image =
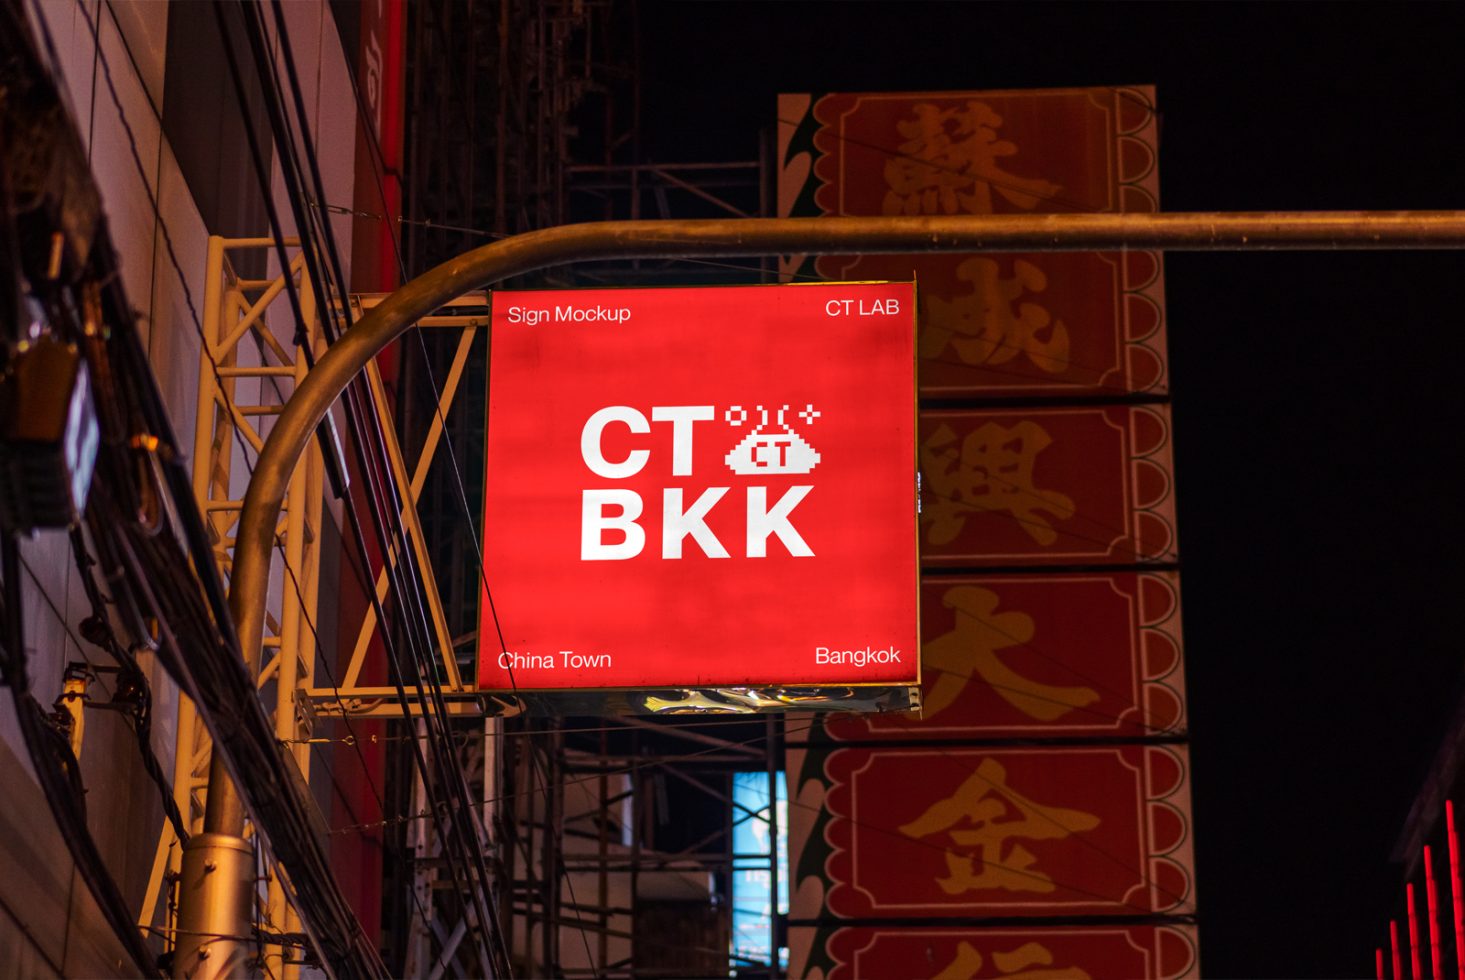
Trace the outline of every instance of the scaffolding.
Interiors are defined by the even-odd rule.
[[[485,797],[505,935],[511,936],[516,972],[528,976],[681,977],[776,974],[777,964],[738,962],[731,957],[731,881],[734,867],[759,869],[776,883],[777,807],[760,816],[736,811],[731,795],[731,772],[759,772],[773,782],[781,763],[781,720],[664,720],[520,717],[486,720]],[[658,163],[642,159],[637,11],[635,0],[505,0],[467,5],[436,0],[412,6],[408,67],[408,157],[403,247],[410,276],[494,237],[577,221],[629,218],[756,217],[771,214],[770,144],[752,147],[747,159]],[[436,452],[418,502],[451,633],[465,673],[476,649],[481,578],[476,547],[478,514],[466,515],[463,500],[482,500],[487,343],[427,330],[403,346],[398,403],[402,442],[418,460],[432,460],[435,427],[446,417],[441,439],[453,455]],[[756,282],[771,280],[773,264],[642,260],[602,263],[515,283],[525,287]],[[736,855],[731,827],[741,820],[759,820],[770,829],[768,853]],[[424,858],[410,887],[430,892],[430,825],[402,844]],[[422,963],[423,932],[415,927],[409,942],[409,963]],[[407,894],[396,895],[401,922],[413,918]],[[493,710],[480,699],[465,711]],[[685,841],[667,829],[686,828]]]
[[[618,977],[773,976],[778,966],[735,947],[731,920],[735,874],[752,872],[768,884],[770,896],[779,894],[778,806],[750,807],[733,792],[734,773],[755,774],[766,781],[765,801],[778,799],[781,722],[771,715],[755,718],[672,722],[639,718],[573,719],[547,726],[541,719],[529,733],[506,741],[503,764],[514,805],[500,811],[501,858],[510,887],[515,965],[527,975]],[[751,821],[765,829],[755,835],[769,843],[766,850],[738,851],[733,826]],[[776,932],[769,937],[772,951],[783,945]]]
[[[225,579],[231,571],[236,525],[253,467],[273,420],[308,370],[305,350],[323,351],[316,302],[297,241],[285,242],[291,259],[285,272],[264,278],[247,277],[238,268],[267,265],[277,250],[273,239],[228,239],[212,235],[205,258],[203,340],[193,460],[194,490]],[[362,621],[342,671],[326,668],[317,684],[321,656],[336,660],[336,649],[318,650],[321,635],[335,636],[335,623],[322,622],[319,602],[326,500],[324,464],[319,445],[313,445],[292,479],[275,540],[284,560],[273,581],[257,687],[275,723],[275,735],[306,788],[311,782],[312,750],[336,742],[330,722],[343,718],[405,720],[422,709],[416,704],[403,705],[393,689],[361,683],[378,624],[371,610]],[[420,569],[440,660],[438,666],[450,715],[468,717],[481,735],[485,710],[463,678],[428,556],[428,543],[415,505],[443,432],[443,415],[430,427],[411,472],[392,425],[392,407],[380,372],[374,363],[366,373],[371,408],[382,421],[388,459],[399,486],[406,487],[400,518]],[[175,800],[191,834],[203,831],[212,744],[205,726],[189,699],[181,697],[174,776]],[[171,823],[163,823],[138,923],[170,932],[176,927],[174,898],[183,854]],[[472,342],[486,322],[485,298],[479,294],[466,296],[421,326],[445,329],[456,336],[454,363],[445,376],[444,415],[451,407]],[[424,871],[426,916],[415,916],[410,929],[419,938],[416,962],[428,973],[432,943],[440,950],[437,962],[451,964],[462,938],[460,917],[440,913],[434,871]],[[298,935],[301,926],[275,873],[264,867],[259,898],[265,934]],[[406,830],[407,845],[426,870],[440,862],[441,848],[426,820]],[[484,785],[484,740],[468,738],[463,747],[463,763],[475,790]],[[265,968],[276,977],[298,977],[300,966],[280,944],[265,947]],[[379,599],[385,599],[390,567],[402,556],[393,549],[373,582]],[[420,783],[413,778],[407,794],[411,813],[423,811]],[[299,326],[285,300],[291,285],[299,294],[303,326]],[[379,297],[353,297],[351,315],[355,319]]]

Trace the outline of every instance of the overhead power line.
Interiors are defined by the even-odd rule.
[[[109,439],[116,433],[143,433],[177,526],[178,538],[136,525],[138,509],[131,486],[137,470],[131,447],[123,446],[124,462],[113,461],[115,443],[104,441],[87,518],[103,564],[117,571],[112,594],[119,608],[129,612],[126,622],[130,642],[156,644],[161,662],[198,705],[218,747],[247,788],[258,828],[292,869],[291,880],[306,923],[330,962],[369,976],[381,972],[376,952],[363,942],[359,927],[329,875],[328,863],[311,831],[306,809],[294,792],[250,679],[246,676],[211,549],[169,421],[136,334],[130,306],[122,295],[114,255],[104,230],[99,230],[81,276],[99,289],[103,333],[87,349],[95,374],[115,382],[100,402]],[[80,5],[97,51],[101,78],[120,113],[116,86],[91,11]],[[142,172],[135,138],[124,114],[121,118],[135,163]],[[174,260],[171,241],[163,225],[164,242]],[[153,637],[147,619],[155,620],[159,633]],[[109,504],[108,489],[122,496]],[[7,18],[19,8],[6,4]],[[65,309],[52,318],[65,320]]]
[[[328,224],[313,226],[300,191],[303,172],[279,96],[280,81],[264,51],[262,24],[249,15],[264,16],[254,9],[241,9],[248,38],[265,91],[266,105],[281,151],[281,162],[299,228],[306,239],[305,258],[311,279],[323,301],[328,341],[341,333],[329,321],[346,310],[344,280]],[[415,753],[430,793],[435,785],[445,786],[458,800],[444,834],[445,843],[462,859],[477,865],[474,877],[455,870],[461,889],[474,898],[479,928],[493,936],[498,920],[484,900],[487,880],[477,833],[467,836],[473,817],[445,728],[429,742],[435,762],[430,769],[419,751]],[[414,653],[406,662],[413,670],[409,676],[395,650],[389,634],[384,634],[400,699],[407,699],[402,680],[412,675],[420,699],[434,704],[422,713],[429,731],[443,724],[442,693],[420,639],[426,620],[415,590],[401,577],[412,570],[410,554],[403,568],[391,570],[400,609],[414,611],[405,634]],[[379,547],[384,555],[392,552],[383,526],[395,517],[395,490],[386,501],[380,488],[392,488],[390,470],[378,454],[362,452],[369,442],[382,450],[382,438],[364,398],[353,392],[347,399],[348,420],[360,456]],[[297,113],[296,121],[308,158],[313,154],[281,11],[276,9],[276,21],[287,71],[291,74]],[[343,502],[360,554],[368,554],[353,503],[348,496]],[[237,88],[240,84],[238,65],[234,63],[223,6],[216,8]],[[258,141],[251,136],[257,169],[268,200],[268,181],[258,151]],[[277,239],[283,238],[278,217],[269,201],[272,225]],[[299,323],[300,307],[291,282],[286,285]],[[502,971],[507,972],[506,949],[498,957]],[[394,528],[394,537],[405,543],[401,528]],[[379,620],[386,622],[384,611],[378,608]],[[374,590],[366,590],[377,606]],[[312,161],[313,177],[319,178]]]

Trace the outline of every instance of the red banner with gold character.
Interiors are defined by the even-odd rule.
[[[917,354],[923,712],[919,715],[817,717],[789,738],[792,974],[830,980],[859,977],[1188,977],[1196,974],[1185,690],[1178,577],[1163,265],[1159,252],[781,256],[785,280],[914,280],[918,283]],[[1055,90],[783,95],[778,99],[778,212],[779,216],[982,215],[1159,211],[1155,90],[1136,86]],[[1116,924],[1132,916],[1159,916],[1143,927]]]
[[[1033,748],[842,748],[789,754],[797,782],[790,808],[791,854],[796,854],[792,918],[886,918],[1188,914],[1194,911],[1187,753],[1183,747],[1148,745]]]
[[[923,564],[953,566],[1130,564],[1173,561],[1177,557],[1171,472],[1170,417],[1168,406],[1132,406],[921,412],[919,428],[919,462],[922,481],[921,552]]]
[[[1186,728],[1178,575],[1172,572],[998,575],[973,577],[927,577],[921,588],[923,706],[920,714],[835,714],[823,722],[829,736],[839,741],[1051,737],[1143,737],[1179,734]]]
[[[790,930],[790,975],[818,980],[860,980],[878,977],[899,977],[914,980],[981,980],[1024,977],[1033,980],[1103,980],[1110,977],[1131,980],[1185,980],[1199,975],[1197,946],[1194,927],[1178,925],[1159,927],[1149,926],[949,929],[945,928],[795,928]]]
[[[1154,91],[1147,87],[1024,91],[786,95],[779,98],[779,214],[848,216],[1158,211]],[[844,281],[916,278],[920,288],[919,382],[923,396],[1165,393],[1167,389],[1162,265],[1158,252],[892,256],[791,256],[782,263],[784,274]]]

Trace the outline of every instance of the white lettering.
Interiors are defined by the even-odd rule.
[[[506,319],[508,323],[514,324],[523,323],[531,327],[547,320],[549,316],[549,311],[542,309],[529,309],[518,306],[512,306],[507,309]]]
[[[653,407],[652,420],[658,422],[672,421],[673,425],[673,460],[672,473],[676,476],[686,476],[692,474],[693,440],[693,424],[698,421],[709,421],[715,417],[714,406],[671,406],[667,407]]]
[[[634,434],[644,434],[650,431],[649,423],[641,413],[628,406],[611,406],[601,409],[592,414],[582,429],[581,444],[582,457],[591,471],[600,476],[611,479],[622,479],[632,476],[643,468],[649,458],[649,451],[640,449],[631,451],[625,460],[619,463],[611,463],[604,458],[601,447],[601,441],[604,428],[612,422],[624,423]]]
[[[871,664],[902,663],[900,648],[877,648],[869,647],[853,650],[840,650],[822,646],[816,646],[814,652],[815,663],[821,665],[830,664],[834,665],[847,664],[856,667],[863,667]]]
[[[861,316],[866,316],[879,314],[892,315],[899,313],[899,298],[888,298],[884,300],[878,299],[872,300],[868,308],[862,300],[859,306],[859,312]]]
[[[613,667],[611,654],[580,655],[570,651],[560,651],[562,666],[572,669],[585,669],[608,668]]]
[[[682,511],[683,491],[680,487],[664,489],[662,551],[663,559],[682,559],[682,541],[689,533],[709,558],[728,558],[729,554],[704,521],[709,510],[728,492],[728,487],[712,487],[703,492],[688,511]]]
[[[789,514],[808,494],[812,486],[792,486],[769,512],[767,505],[767,487],[753,486],[747,489],[747,523],[746,540],[748,557],[766,557],[767,539],[770,534],[776,534],[793,557],[813,557],[814,553],[788,520]]]
[[[642,501],[638,493],[624,489],[585,489],[582,496],[582,524],[581,561],[608,560],[627,560],[641,553],[645,543],[645,530],[635,521],[642,513]],[[606,529],[621,531],[625,540],[614,544],[606,544],[602,540]],[[622,510],[618,516],[607,516],[604,509],[608,506],[618,506]]]
[[[497,660],[499,669],[511,670],[518,669],[556,669],[552,656],[546,654],[520,653],[509,651],[502,651]]]
[[[624,323],[630,319],[631,313],[630,308],[610,308],[602,307],[580,308],[572,306],[561,306],[555,308],[555,318],[557,322],[611,322]]]

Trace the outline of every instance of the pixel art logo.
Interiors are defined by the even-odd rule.
[[[785,420],[789,405],[783,405],[778,411],[776,424],[781,431],[769,430],[768,411],[761,404],[755,407],[761,415],[761,421],[725,458],[726,464],[738,475],[783,474],[806,474],[820,462],[820,455],[810,443],[792,429]],[[739,427],[747,422],[748,412],[739,406],[734,406],[725,411],[724,418],[732,426]],[[806,425],[811,425],[821,414],[810,404],[799,415]]]

